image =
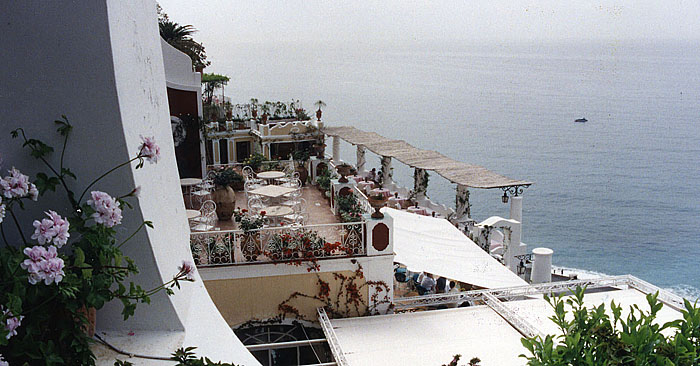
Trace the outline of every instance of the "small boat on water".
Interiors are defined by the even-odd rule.
[[[584,123],[588,121],[586,118],[579,118],[581,119],[577,119],[573,122]]]

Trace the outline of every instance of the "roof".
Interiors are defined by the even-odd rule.
[[[338,364],[352,365],[435,365],[449,362],[454,354],[461,354],[465,362],[474,357],[479,357],[484,365],[524,365],[526,360],[517,356],[528,353],[521,343],[521,333],[517,328],[526,325],[543,334],[560,334],[560,329],[548,318],[553,315],[553,308],[543,299],[528,299],[501,302],[493,296],[494,304],[486,301],[488,305],[451,309],[329,320],[330,326],[324,328],[325,334],[334,337],[328,341],[337,353],[341,354],[347,362]],[[604,303],[609,313],[611,300],[623,308],[622,318],[626,318],[630,305],[636,305],[645,312],[649,312],[649,306],[645,298],[645,292],[634,288],[618,289],[608,289],[598,292],[588,292],[584,297],[584,305],[591,307]],[[656,323],[660,324],[682,318],[682,313],[666,303],[657,315]],[[643,285],[638,279],[632,277],[631,284],[636,286]],[[667,328],[663,333],[668,336],[674,331]],[[654,286],[649,286],[649,292],[660,290]],[[529,289],[533,286],[522,286]]]
[[[363,131],[353,127],[341,126],[339,127],[326,127],[322,129],[325,134],[331,136],[336,136],[354,145],[362,146],[375,153],[382,156],[392,157],[409,166],[433,171],[453,183],[474,188],[499,188],[517,186],[528,186],[534,182],[512,179],[491,171],[481,166],[460,162],[445,156],[436,151],[419,149],[401,140],[388,139],[376,133]]]
[[[455,354],[462,354],[464,363],[473,357],[479,357],[484,365],[525,365],[524,359],[517,356],[525,351],[520,342],[521,334],[512,327],[497,313],[485,305],[437,311],[429,311],[391,315],[341,319],[332,319],[331,323],[348,365],[356,366],[391,365],[419,366],[448,364]]]
[[[404,264],[412,271],[423,271],[483,288],[509,287],[526,285],[526,282],[493,258],[467,237],[447,220],[414,214],[389,208],[385,208],[381,211],[393,218],[395,262]]]

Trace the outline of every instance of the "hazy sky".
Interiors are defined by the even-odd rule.
[[[619,40],[632,39],[700,39],[700,0],[630,0],[626,1],[604,0],[548,0],[528,1],[516,0],[448,1],[366,1],[362,2],[325,0],[321,1],[243,1],[221,0],[216,1],[158,0],[165,12],[177,23],[194,25],[199,31],[195,38],[209,47],[223,47],[227,44],[243,42],[261,43],[298,41],[309,42],[353,42],[458,40],[479,41],[586,39]]]

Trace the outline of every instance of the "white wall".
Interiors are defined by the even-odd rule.
[[[137,154],[141,135],[154,136],[162,149],[162,161],[156,165],[147,164],[143,170],[122,169],[95,187],[115,195],[125,194],[139,184],[142,188],[141,197],[133,210],[125,210],[125,218],[118,228],[118,237],[125,238],[145,219],[153,221],[155,228],[138,234],[123,250],[136,260],[142,272],[134,279],[146,289],[172,278],[183,259],[191,259],[188,227],[179,185],[166,96],[164,68],[154,2],[149,0],[122,2],[115,0],[69,2],[24,1],[5,4],[0,25],[4,48],[0,60],[4,70],[0,75],[0,110],[4,112],[0,132],[0,147],[5,169],[16,166],[32,176],[44,169],[21,148],[19,141],[10,139],[9,130],[21,126],[30,134],[58,147],[60,143],[52,120],[66,114],[75,127],[66,156],[68,164],[81,180],[71,187],[79,193],[87,182],[113,166]],[[194,284],[187,284],[171,298],[161,294],[152,297],[152,305],[141,305],[129,322],[121,321],[121,304],[111,303],[98,313],[98,331],[109,330],[118,333],[133,330],[184,333],[178,340],[188,342],[187,346],[196,346],[212,358],[253,365],[258,364],[235,337],[216,310],[200,280]],[[67,201],[57,194],[52,194],[37,205],[29,205],[27,211],[20,214],[27,236],[32,233],[31,220],[42,215],[41,211],[49,207],[64,213],[69,209]],[[152,353],[167,355],[172,349],[148,349]],[[17,240],[18,235],[9,231],[8,236]],[[207,331],[196,327],[207,324]]]

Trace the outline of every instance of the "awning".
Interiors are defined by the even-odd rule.
[[[407,165],[435,172],[453,183],[474,188],[499,188],[517,186],[530,186],[532,182],[509,178],[477,165],[469,164],[449,158],[435,151],[419,149],[401,140],[393,140],[372,132],[363,131],[352,127],[341,126],[337,127],[326,127],[322,130],[326,135],[338,137],[354,145],[360,145],[381,156],[392,157]]]
[[[415,366],[448,364],[456,353],[463,356],[461,364],[465,364],[473,357],[479,357],[484,365],[526,365],[525,359],[517,357],[522,353],[527,353],[520,341],[522,335],[497,313],[487,306],[472,306],[474,307],[379,316],[339,319],[332,319],[331,323],[343,354],[350,366],[398,365]]]
[[[412,271],[425,271],[440,276],[475,285],[484,288],[494,288],[527,285],[526,282],[493,258],[451,224],[447,220],[414,214],[389,208],[385,208],[381,211],[393,217],[395,261],[405,265]]]

